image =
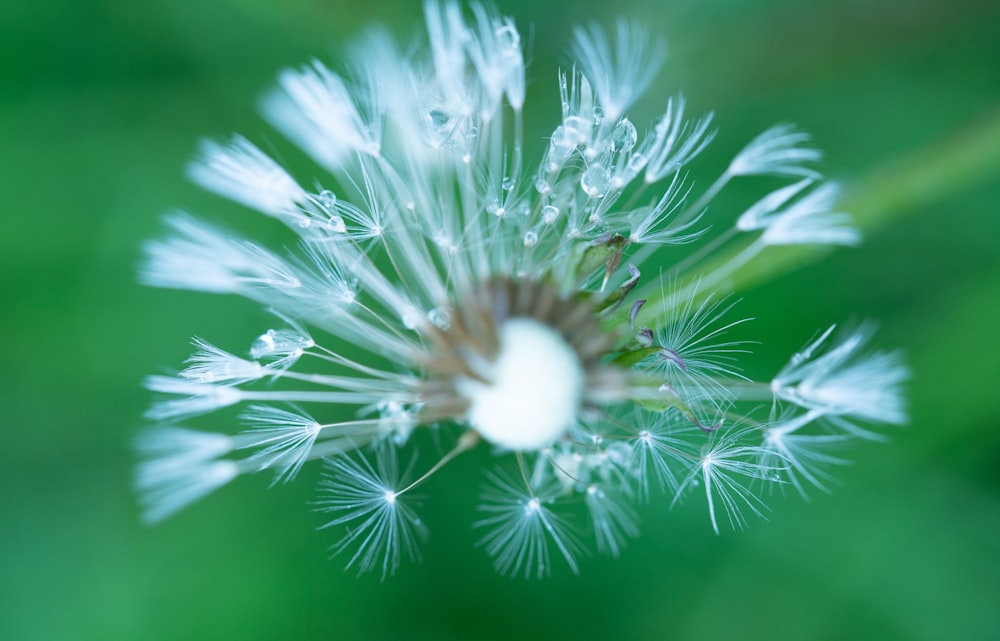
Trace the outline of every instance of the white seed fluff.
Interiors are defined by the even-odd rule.
[[[459,388],[469,401],[468,421],[484,439],[496,445],[513,450],[532,450],[547,446],[567,431],[578,414],[585,382],[578,356],[557,331],[534,320],[517,317],[504,323],[499,331],[500,350],[489,376],[490,384],[469,380],[461,381]]]

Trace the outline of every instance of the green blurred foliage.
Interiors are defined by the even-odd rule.
[[[721,134],[703,161],[710,172],[752,135],[777,121],[795,121],[827,151],[827,172],[848,183],[859,210],[876,209],[867,242],[745,291],[741,308],[761,343],[749,373],[765,377],[818,329],[835,320],[880,318],[880,344],[905,347],[913,364],[912,425],[893,434],[890,443],[863,446],[831,495],[770,497],[773,514],[745,531],[713,536],[702,504],[644,507],[644,533],[619,560],[587,558],[578,577],[557,565],[550,580],[530,582],[497,577],[476,542],[473,489],[490,455],[477,450],[428,483],[425,520],[433,527],[422,564],[406,566],[388,582],[341,572],[342,560],[327,561],[329,534],[313,531],[323,520],[310,510],[317,470],[307,470],[298,482],[268,491],[264,478],[243,479],[156,528],[141,527],[130,485],[130,442],[149,397],[139,386],[142,375],[178,365],[195,333],[226,345],[243,345],[268,321],[244,301],[139,288],[134,279],[142,242],[160,232],[159,215],[178,206],[234,220],[243,214],[185,183],[182,169],[200,137],[240,131],[254,139],[276,140],[253,108],[279,67],[328,58],[365,26],[381,21],[403,35],[418,33],[419,2],[312,0],[56,0],[41,4],[17,0],[0,5],[0,209],[0,313],[6,368],[0,376],[3,442],[0,452],[0,638],[13,640],[148,639],[629,639],[1000,639],[1000,450],[997,337],[1000,320],[1000,171],[988,154],[965,168],[934,150],[983,142],[1000,112],[1000,6],[989,0],[769,0],[500,2],[529,35],[529,134],[541,141],[556,116],[555,75],[574,23],[632,17],[668,37],[672,58],[636,120],[652,119],[669,94],[683,88],[694,112],[716,109]],[[712,216],[735,216],[723,199]],[[927,177],[942,176],[933,190],[920,190]],[[916,160],[924,173],[905,171]]]

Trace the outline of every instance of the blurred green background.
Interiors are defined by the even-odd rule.
[[[619,560],[587,558],[578,577],[559,565],[545,582],[496,577],[470,525],[485,451],[463,457],[428,484],[424,519],[433,528],[421,565],[406,564],[391,580],[342,572],[342,559],[327,561],[328,532],[313,532],[323,519],[309,509],[318,472],[309,468],[296,483],[266,491],[267,478],[245,478],[154,529],[141,526],[131,488],[131,442],[149,398],[139,385],[142,376],[180,364],[193,334],[236,349],[269,323],[251,304],[216,297],[140,288],[135,277],[142,241],[160,233],[161,214],[179,206],[252,228],[250,217],[187,184],[182,174],[199,138],[239,131],[258,141],[279,138],[256,116],[256,101],[280,67],[326,58],[369,23],[383,22],[405,36],[418,33],[418,2],[311,0],[60,0],[38,3],[16,0],[0,4],[0,322],[5,369],[0,376],[0,639],[578,639],[1000,639],[1000,340],[1000,5],[994,0],[732,0],[500,2],[526,34],[530,46],[529,131],[540,146],[556,115],[555,74],[574,24],[628,15],[668,38],[672,57],[635,121],[649,122],[675,90],[684,89],[693,114],[715,109],[722,132],[700,165],[715,170],[745,141],[774,122],[797,122],[827,152],[825,170],[848,185],[852,202],[870,233],[862,248],[842,251],[743,291],[742,313],[756,318],[750,336],[762,340],[749,373],[767,377],[817,330],[834,321],[872,317],[881,321],[880,345],[905,347],[915,373],[910,390],[913,424],[894,433],[890,443],[861,446],[831,495],[770,497],[773,513],[744,531],[713,535],[702,503],[643,508],[644,533]],[[754,196],[735,192],[734,207]]]

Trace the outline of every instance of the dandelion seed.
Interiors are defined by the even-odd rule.
[[[258,362],[245,360],[218,348],[196,337],[193,342],[198,349],[187,361],[190,365],[178,374],[183,378],[202,383],[233,383],[237,384],[259,379],[265,374],[265,368]]]
[[[772,175],[794,177],[818,178],[820,173],[810,168],[807,163],[814,163],[820,160],[822,156],[821,152],[815,149],[801,146],[810,140],[809,134],[796,131],[791,125],[776,125],[754,138],[731,162],[728,171],[734,175]]]
[[[144,459],[137,468],[136,485],[141,493],[145,521],[152,523],[160,521],[236,478],[239,472],[237,465],[233,462],[219,459],[233,449],[233,439],[225,435],[177,428],[163,427],[143,433],[137,441],[136,448]]]
[[[415,540],[424,535],[424,526],[412,508],[401,499],[401,480],[393,455],[382,448],[377,453],[375,467],[365,459],[345,456],[328,459],[328,472],[320,486],[322,494],[318,503],[320,512],[338,515],[322,527],[329,528],[348,526],[348,532],[332,550],[338,555],[353,546],[357,548],[346,567],[357,566],[360,573],[381,566],[382,578],[394,573],[404,555],[412,559],[420,558]]]
[[[275,482],[291,480],[307,459],[322,428],[315,420],[301,412],[292,412],[265,405],[253,405],[242,416],[243,421],[251,426],[252,430],[244,433],[242,448],[259,448],[248,461],[259,463],[261,469],[272,469],[276,471]]]
[[[677,175],[678,169],[688,164],[709,145],[715,136],[715,132],[708,129],[714,116],[710,113],[692,124],[684,120],[685,98],[679,95],[676,100],[672,98],[668,100],[666,112],[655,126],[654,136],[646,153],[649,158],[645,174],[645,182],[654,183],[671,174]]]
[[[630,440],[636,485],[640,498],[649,501],[651,496],[650,485],[651,476],[657,481],[660,490],[668,493],[677,492],[680,487],[679,474],[688,469],[693,458],[690,422],[676,412],[657,413],[636,409],[628,419],[628,424],[634,427],[635,432]]]
[[[415,489],[469,449],[488,446],[504,472],[487,472],[481,507],[482,546],[501,574],[543,576],[562,563],[577,573],[589,542],[601,553],[617,556],[638,532],[634,501],[661,507],[680,504],[691,493],[704,493],[713,530],[724,520],[743,528],[747,514],[763,514],[760,486],[826,487],[829,466],[842,462],[828,448],[905,420],[901,388],[907,376],[898,354],[863,351],[872,333],[868,326],[833,339],[828,330],[768,382],[753,382],[741,374],[748,329],[734,312],[736,301],[710,295],[767,246],[795,243],[855,244],[860,236],[837,206],[835,185],[821,180],[807,136],[787,126],[773,127],[751,141],[703,192],[688,177],[688,169],[713,140],[712,115],[686,120],[684,98],[674,97],[648,133],[627,112],[653,80],[664,50],[646,31],[623,21],[609,33],[594,25],[575,32],[575,64],[557,75],[559,107],[539,149],[524,135],[526,117],[536,118],[525,90],[524,42],[513,21],[477,4],[466,14],[455,1],[425,3],[428,46],[402,51],[385,32],[374,32],[331,66],[316,61],[282,73],[264,104],[265,117],[331,175],[302,182],[245,138],[205,143],[188,174],[208,190],[284,223],[287,237],[279,251],[180,213],[167,218],[170,237],[148,243],[141,279],[149,285],[237,295],[257,303],[281,322],[250,334],[232,350],[196,337],[194,353],[176,376],[149,376],[145,385],[158,396],[146,418],[160,423],[139,440],[138,488],[147,520],[159,521],[242,475],[268,470],[276,483],[291,480],[310,461],[326,461],[319,506],[340,536],[331,548],[352,570],[393,574],[404,559],[418,559],[425,526],[416,513]],[[714,231],[710,203],[734,178],[764,173],[788,182],[749,205],[732,228]],[[236,406],[247,429],[229,436],[173,425],[173,421],[207,422],[207,413]],[[673,245],[706,242],[677,261]],[[416,478],[400,472],[400,459],[411,459]],[[420,451],[444,449],[430,462],[414,457]],[[720,262],[715,252],[733,249],[735,258]],[[758,234],[748,247],[741,232]]]
[[[598,551],[618,558],[627,538],[636,538],[639,534],[636,517],[626,502],[626,498],[615,495],[612,490],[592,483],[585,489],[585,499],[590,516]]]
[[[851,435],[840,433],[803,433],[803,429],[822,415],[820,411],[811,411],[802,415],[786,419],[765,429],[762,446],[761,464],[770,467],[786,467],[785,471],[791,483],[803,497],[807,497],[804,482],[824,491],[829,491],[827,485],[833,478],[825,469],[831,466],[847,464],[845,460],[829,453],[834,447],[842,445]]]
[[[488,517],[476,523],[477,527],[488,528],[488,533],[480,542],[495,559],[495,568],[503,575],[514,575],[522,570],[526,578],[534,574],[539,578],[551,572],[550,541],[574,573],[578,572],[576,557],[579,553],[580,546],[572,532],[561,518],[547,506],[554,499],[549,490],[532,491],[513,480],[491,473],[489,479],[491,484],[483,496],[483,503],[480,508]]]
[[[773,479],[775,473],[783,469],[768,466],[761,462],[761,452],[759,447],[742,444],[745,433],[737,431],[727,434],[707,444],[698,461],[681,484],[675,497],[675,502],[681,497],[685,490],[699,482],[703,485],[713,530],[719,534],[717,508],[720,504],[732,527],[743,528],[747,524],[743,510],[747,509],[759,517],[763,517],[763,511],[768,508],[749,486],[750,481],[764,479]]]
[[[772,389],[777,397],[826,416],[833,416],[872,422],[903,424],[907,419],[901,387],[909,376],[899,353],[877,352],[865,355],[863,351],[873,332],[873,326],[869,324],[852,331],[845,332],[837,339],[830,341],[825,351],[819,353],[820,348],[826,346],[835,328],[831,327],[801,352],[775,377],[771,384]]]
[[[273,216],[293,215],[298,206],[308,201],[307,194],[282,167],[247,140],[236,135],[226,147],[209,141],[202,143],[201,158],[189,167],[189,176],[193,181],[211,191],[264,213]]]

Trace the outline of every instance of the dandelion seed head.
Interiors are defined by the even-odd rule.
[[[748,356],[745,321],[729,314],[739,301],[713,294],[770,244],[855,245],[861,236],[839,207],[837,185],[820,177],[807,134],[779,125],[752,139],[704,191],[689,171],[715,136],[712,111],[694,115],[682,94],[669,99],[661,116],[648,128],[627,113],[651,84],[665,52],[658,39],[626,20],[607,29],[595,24],[574,31],[574,64],[553,78],[560,103],[536,148],[527,136],[538,116],[526,95],[524,41],[513,20],[481,5],[427,0],[425,46],[402,49],[378,30],[330,64],[316,60],[282,72],[263,102],[264,117],[319,165],[302,181],[246,138],[204,143],[188,175],[207,190],[281,222],[292,239],[276,249],[181,213],[166,219],[172,236],[148,243],[141,279],[149,285],[237,295],[256,303],[282,321],[229,347],[194,338],[195,352],[177,374],[146,378],[157,399],[145,416],[159,425],[140,441],[138,483],[147,520],[159,520],[242,475],[267,470],[276,483],[290,481],[312,460],[326,461],[318,509],[331,516],[325,527],[342,533],[331,549],[359,572],[394,573],[403,558],[417,559],[424,529],[413,490],[464,452],[484,442],[494,455],[480,507],[481,544],[501,574],[546,575],[560,558],[575,573],[587,535],[598,551],[617,557],[639,530],[633,501],[670,507],[692,493],[703,494],[714,531],[723,513],[735,528],[765,509],[756,489],[764,483],[824,486],[827,466],[841,463],[827,449],[853,436],[872,437],[872,424],[905,422],[901,388],[907,374],[897,353],[861,353],[868,328],[828,342],[828,330],[766,383],[745,378],[739,361]],[[787,183],[747,207],[730,229],[715,229],[714,198],[731,180],[766,174]],[[176,422],[209,422],[211,412],[236,405],[246,429],[230,434],[189,429]],[[673,245],[700,243],[702,247],[674,256]]]

